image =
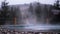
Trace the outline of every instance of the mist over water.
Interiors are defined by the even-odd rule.
[[[27,11],[25,12],[21,12],[23,13],[22,16],[22,21],[25,22],[23,23],[27,25],[32,24],[36,24],[37,23],[36,18],[37,17],[33,15]]]
[[[37,16],[29,12],[29,11],[23,12],[21,11],[22,14],[22,22],[23,22],[23,24],[25,24],[25,25],[36,25],[36,24],[43,24],[43,23],[40,23],[40,20],[38,21],[36,16]],[[40,18],[39,19],[40,19]]]
[[[22,20],[22,23],[21,24],[26,25],[32,25],[41,24],[45,24],[44,21],[44,13],[43,15],[44,11],[43,13],[42,11],[40,16],[42,17],[37,16],[39,17],[36,16],[35,10],[31,11],[29,11],[29,6],[24,6],[19,8],[21,9],[20,13],[21,11],[21,16],[19,17],[23,18],[18,20],[18,25],[19,23],[20,25],[20,22],[19,20]],[[35,8],[34,7],[34,9],[35,9]]]

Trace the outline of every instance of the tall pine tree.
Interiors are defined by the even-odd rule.
[[[29,12],[33,14],[33,9],[32,2],[29,7]]]
[[[39,2],[38,2],[36,7],[35,8],[35,13],[37,17],[37,20],[40,20],[41,14],[41,7]]]
[[[7,4],[6,0],[4,0],[2,3],[1,7],[2,11],[1,9],[1,16],[2,14],[0,21],[0,25],[4,25],[8,17],[7,15],[8,11],[8,2]]]

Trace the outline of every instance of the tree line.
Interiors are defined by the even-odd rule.
[[[10,21],[11,23],[9,24],[14,24],[15,22],[15,18],[17,17],[17,13],[19,10],[19,8],[15,7],[10,7],[8,4],[10,3],[6,2],[6,0],[1,3],[0,14],[0,25],[4,25],[4,24],[8,22],[6,21]],[[11,21],[12,21],[13,22],[11,22]]]
[[[43,19],[46,24],[48,22],[49,24],[59,24],[60,21],[60,12],[56,16],[52,10],[59,10],[60,11],[60,4],[59,4],[59,0],[56,1],[53,5],[50,5],[50,6],[49,5],[44,5],[44,9],[43,6],[41,6],[41,4],[38,1],[37,6],[30,4],[29,10],[32,13],[35,12],[36,17],[37,16],[37,20],[41,21]],[[33,8],[35,6],[35,8]],[[49,6],[49,7],[48,7]],[[43,9],[42,8],[43,8]],[[35,10],[34,10],[35,9]],[[56,11],[57,12],[57,11]],[[43,17],[43,18],[42,17]],[[41,18],[42,18],[42,19]]]

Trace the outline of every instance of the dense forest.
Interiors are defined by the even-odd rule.
[[[31,22],[32,22],[31,16],[34,16],[34,18],[36,19],[37,22],[36,22],[38,25],[39,23],[43,23],[43,24],[59,24],[60,23],[60,12],[59,11],[60,11],[60,7],[59,7],[59,1],[56,1],[53,5],[48,5],[48,4],[42,4],[38,2],[34,4],[33,3],[28,4],[28,6],[27,5],[23,7],[24,9],[23,9],[20,7],[21,5],[19,5],[19,8],[18,5],[15,6],[15,5],[12,6],[7,4],[9,4],[8,2],[6,2],[6,0],[1,3],[1,8],[0,8],[0,25],[5,25],[6,23],[7,25],[10,24],[10,25],[15,25],[18,24],[17,22],[21,23],[22,22],[23,23],[23,20],[29,19],[30,20],[31,19]],[[26,7],[25,9],[24,7]],[[27,8],[27,7],[29,7]],[[24,12],[24,11],[26,11]],[[17,6],[17,7],[16,6]],[[27,6],[27,7],[26,7]],[[24,15],[23,15],[24,14]],[[26,22],[26,21],[25,22]]]

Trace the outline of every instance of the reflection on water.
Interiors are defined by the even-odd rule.
[[[5,25],[1,27],[0,28],[5,29],[9,29],[14,30],[15,29],[19,31],[30,31],[33,30],[31,31],[35,30],[39,30],[37,31],[42,30],[42,31],[47,30],[47,31],[50,30],[60,30],[60,25],[50,25],[43,24],[39,25],[15,25],[17,26],[11,25]]]

